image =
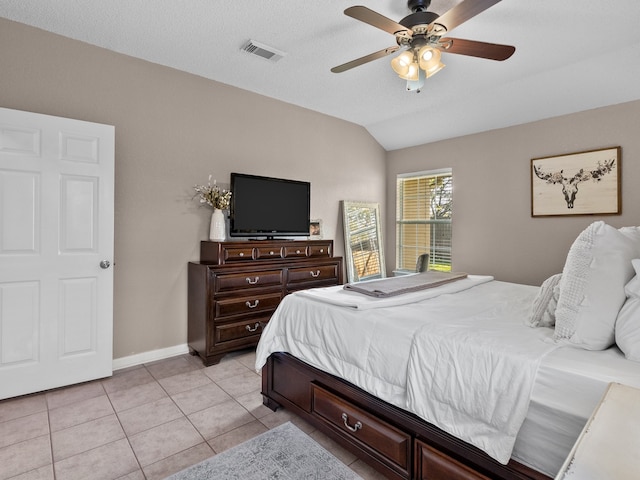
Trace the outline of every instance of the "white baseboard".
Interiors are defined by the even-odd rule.
[[[184,354],[190,352],[187,343],[166,348],[150,351],[125,357],[118,358],[113,360],[112,367],[114,371],[125,368],[168,358],[175,356]]]

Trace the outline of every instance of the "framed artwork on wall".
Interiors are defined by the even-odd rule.
[[[620,166],[621,156],[621,146],[540,158],[531,159],[531,217],[571,215],[612,215],[621,213],[621,170]]]
[[[310,222],[309,235],[309,239],[312,240],[322,239],[322,220],[320,219],[311,219]]]

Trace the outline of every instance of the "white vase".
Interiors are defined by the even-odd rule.
[[[211,218],[210,231],[209,235],[209,239],[213,241],[226,241],[226,233],[225,218],[223,213],[221,209],[214,209]]]

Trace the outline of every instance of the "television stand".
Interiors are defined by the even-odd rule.
[[[298,290],[342,284],[343,274],[342,257],[333,257],[333,240],[269,240],[217,242],[203,240],[200,247],[200,262],[189,262],[188,267],[188,344],[191,352],[200,356],[206,366],[216,364],[227,353],[257,344],[263,329],[284,296]]]

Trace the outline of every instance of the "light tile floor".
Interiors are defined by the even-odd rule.
[[[310,425],[283,409],[274,412],[262,405],[261,378],[254,370],[255,350],[246,350],[225,356],[219,364],[205,368],[199,358],[185,355],[117,371],[109,378],[8,400],[0,401],[0,480],[119,480],[160,479],[245,441],[290,420],[366,480],[385,478]]]

